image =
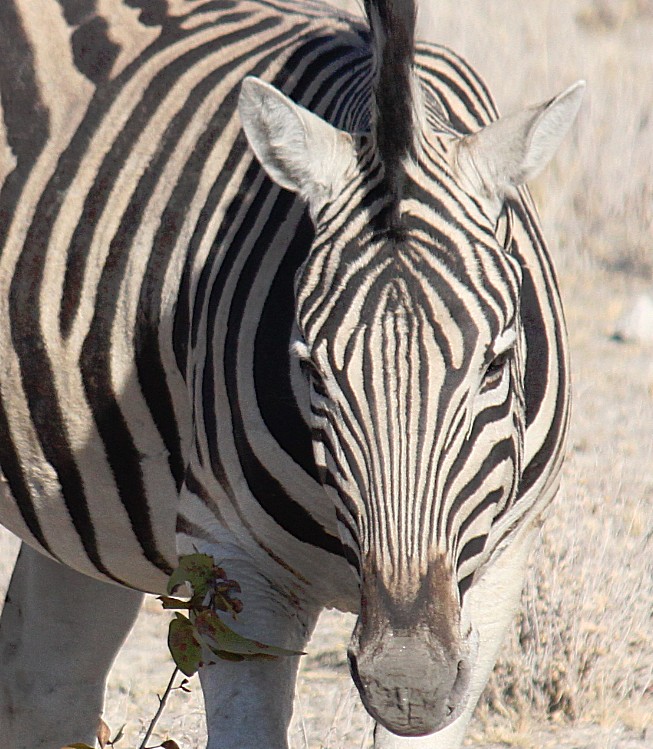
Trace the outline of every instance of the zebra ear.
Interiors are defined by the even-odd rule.
[[[541,105],[529,108],[491,123],[480,131],[464,138],[459,145],[458,164],[459,168],[476,189],[488,198],[501,200],[513,189],[539,174],[554,155],[566,133],[577,115],[585,88],[585,81],[579,81],[553,99]]]
[[[355,159],[355,151],[352,137],[329,124],[321,118],[295,103],[272,86],[256,78],[248,77],[243,81],[239,99],[239,111],[243,127],[249,142],[259,161],[272,180],[282,187],[296,193],[309,204],[313,215],[334,195]]]

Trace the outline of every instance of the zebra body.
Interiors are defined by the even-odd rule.
[[[279,196],[252,166],[235,108],[239,82],[249,73],[265,73],[273,80],[292,56],[305,57],[304,47],[330,41],[328,36],[347,26],[305,14],[285,17],[273,6],[243,3],[235,14],[230,3],[223,3],[223,10],[210,14],[205,27],[172,30],[151,44],[112,81],[99,85],[70,140],[48,140],[30,175],[39,188],[31,204],[22,201],[10,228],[2,271],[5,311],[12,325],[5,330],[5,351],[15,353],[7,367],[6,445],[11,449],[13,432],[19,428],[32,451],[3,457],[3,471],[12,493],[2,510],[9,528],[80,572],[159,592],[176,560],[175,531],[178,497],[186,475],[198,477],[212,459],[231,469],[218,444],[207,444],[229,412],[232,388],[223,380],[212,403],[203,400],[208,325],[215,327],[213,350],[225,351],[229,315],[241,315],[251,334],[259,324],[258,310],[245,310],[250,292],[239,278],[242,267],[266,260],[270,267],[255,272],[262,287],[250,304],[267,297],[269,285],[299,224],[309,244],[311,230],[302,210],[289,196]],[[289,213],[281,238],[266,249],[246,222],[267,191],[278,212]],[[284,307],[262,321],[270,327],[270,359],[287,359],[291,297]],[[307,479],[291,465],[292,499],[306,495]],[[251,360],[253,339],[243,339],[231,326],[247,355]],[[192,206],[179,186],[183,179],[193,193]],[[47,503],[43,530],[36,505]],[[223,267],[225,275],[223,295],[215,278]],[[286,262],[301,262],[301,244]],[[364,65],[366,50],[359,40],[357,53]],[[210,493],[226,491],[211,478]],[[110,497],[114,512],[108,516],[103,505]],[[198,441],[192,427],[198,421],[203,426]],[[242,480],[238,475],[226,478],[230,487]],[[334,523],[323,510],[320,524]],[[114,538],[107,548],[97,546],[105,538]],[[250,507],[233,511],[249,517]],[[319,47],[314,64],[322,65]],[[233,361],[230,377],[240,369]],[[252,384],[237,382],[238,390]]]
[[[519,184],[547,161],[578,107],[579,87],[524,115],[501,121],[483,83],[461,59],[441,46],[413,44],[413,3],[369,3],[373,39],[359,22],[308,2],[116,3],[81,13],[72,2],[52,2],[38,19],[24,0],[11,0],[0,12],[4,138],[0,275],[1,305],[0,520],[24,541],[0,628],[0,658],[5,664],[0,719],[17,713],[17,702],[34,701],[30,735],[24,735],[25,713],[13,724],[12,746],[49,746],[42,673],[6,697],[37,659],[23,618],[33,595],[47,610],[46,593],[77,585],[87,604],[115,598],[126,615],[79,639],[94,647],[104,636],[107,667],[138,606],[138,591],[161,592],[178,555],[198,548],[213,554],[244,589],[243,632],[301,650],[324,606],[361,612],[350,650],[352,670],[366,706],[379,723],[377,746],[402,746],[403,738],[435,732],[424,746],[457,747],[518,598],[526,550],[542,511],[556,492],[569,407],[563,318],[552,268],[529,196]],[[271,664],[223,664],[202,669],[211,746],[284,746],[297,659]],[[437,686],[413,688],[387,637],[429,662],[422,679]],[[398,120],[382,93],[410,67],[405,83],[412,95]],[[101,704],[104,670],[98,666],[97,692],[75,725],[82,731]],[[490,594],[505,604],[487,617],[482,603]],[[394,29],[406,59],[392,65]],[[56,76],[51,54],[58,49],[66,76]],[[243,725],[224,727],[230,713],[244,716]],[[86,738],[62,733],[58,743]],[[52,620],[64,604],[52,602]]]

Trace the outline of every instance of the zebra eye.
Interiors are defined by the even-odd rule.
[[[483,390],[486,390],[494,386],[499,384],[502,379],[506,366],[509,362],[512,356],[512,349],[508,349],[495,356],[488,365],[485,371],[483,383]]]
[[[310,358],[301,358],[299,361],[300,370],[305,377],[309,380],[318,377],[318,372],[316,366]]]
[[[511,356],[512,351],[510,349],[501,353],[494,358],[490,363],[486,371],[488,375],[496,374],[501,372],[506,364],[509,360]]]
[[[484,374],[484,387],[487,388],[499,383],[503,375],[506,365],[512,358],[517,337],[514,329],[510,328],[502,333],[494,342],[493,346],[487,350],[486,357],[486,368]]]

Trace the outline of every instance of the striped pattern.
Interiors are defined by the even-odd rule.
[[[553,272],[528,194],[507,203],[500,221],[499,238],[510,253],[496,253],[495,233],[476,204],[457,190],[443,160],[453,135],[470,132],[497,117],[487,89],[462,60],[443,48],[418,44],[417,65],[430,131],[408,176],[401,209],[410,214],[409,239],[374,234],[387,205],[378,154],[364,138],[360,154],[361,173],[322,218],[317,237],[302,205],[266,178],[245,144],[235,106],[240,83],[247,74],[260,76],[344,130],[368,130],[373,73],[367,33],[354,21],[305,2],[115,3],[113,14],[75,15],[76,3],[52,0],[38,17],[25,0],[6,0],[0,8],[0,70],[4,131],[0,140],[0,470],[0,520],[27,542],[84,573],[147,590],[160,590],[175,559],[175,528],[192,542],[236,539],[251,557],[291,589],[306,589],[328,604],[355,605],[339,579],[372,550],[389,570],[408,554],[422,571],[434,550],[453,555],[461,590],[522,518],[540,510],[557,488],[561,441],[566,429],[568,389],[561,311]],[[491,370],[470,410],[463,375],[492,363],[489,347],[511,324],[517,326],[519,356]],[[419,434],[417,452],[401,438]],[[324,501],[323,480],[330,488],[333,504]],[[512,422],[525,404],[525,421]],[[329,390],[321,410],[320,388]]]
[[[370,213],[383,214],[387,194],[379,189],[377,207],[373,204],[368,180],[342,197],[334,212],[346,217],[342,226],[317,241],[298,285],[298,314],[304,339],[313,343],[295,347],[312,375],[314,423],[323,446],[321,466],[348,534],[349,557],[373,555],[381,572],[405,572],[405,559],[413,560],[415,590],[438,552],[457,561],[459,586],[465,591],[474,572],[488,559],[519,521],[558,487],[547,484],[560,466],[560,439],[566,428],[567,394],[558,301],[551,269],[534,219],[522,203],[510,203],[499,228],[510,254],[497,254],[495,233],[472,202],[459,193],[437,156],[438,149],[424,144],[422,159],[408,176],[401,208],[406,236],[379,235],[365,213],[354,223],[343,207],[368,200]],[[423,52],[423,64],[443,77],[466,71],[443,50],[434,48]],[[503,340],[507,351],[516,340],[517,353],[502,366],[493,347]],[[483,101],[469,92],[465,104],[489,119],[492,113],[481,109]],[[535,281],[547,294],[540,300],[532,293]],[[461,102],[449,99],[443,105],[462,111]],[[447,128],[442,122],[443,142],[437,145],[446,149]],[[478,392],[468,390],[476,372]],[[531,371],[545,361],[549,370]],[[406,579],[393,582],[405,591]],[[471,120],[464,132],[479,124]]]

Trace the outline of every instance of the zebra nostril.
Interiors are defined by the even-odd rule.
[[[452,713],[456,708],[464,699],[468,690],[471,674],[471,669],[470,662],[464,658],[458,661],[456,677],[452,686],[450,697],[451,708]]]
[[[347,656],[349,664],[350,672],[353,680],[359,689],[363,688],[358,666],[358,659],[356,653],[351,646],[347,652]]]

